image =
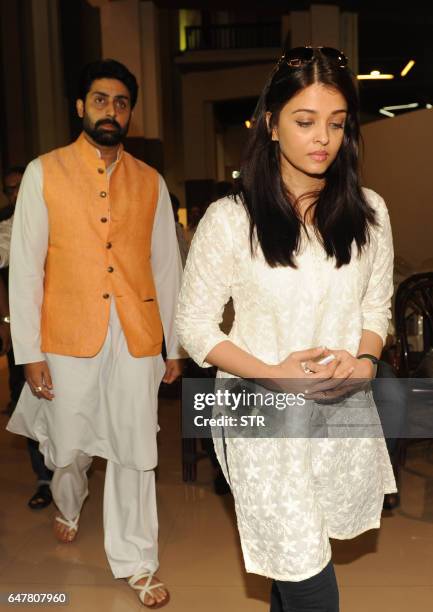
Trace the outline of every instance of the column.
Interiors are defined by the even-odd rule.
[[[126,0],[118,0],[114,2],[100,2],[102,47],[103,57],[116,59],[126,65],[136,77],[139,85],[139,94],[132,118],[126,147],[130,152],[162,171],[163,162],[162,149],[162,110],[160,72],[158,17],[157,9],[152,1]]]
[[[314,46],[329,46],[342,50],[348,58],[351,69],[356,74],[358,70],[358,55],[357,14],[353,12],[340,12],[339,5],[329,4],[312,4],[309,10],[301,11],[291,11],[290,16],[290,38],[292,47],[309,45]]]
[[[2,114],[4,124],[2,132],[2,156],[4,165],[24,165],[34,157],[57,147],[67,144],[69,137],[69,123],[67,111],[67,101],[64,94],[62,58],[60,40],[59,11],[58,0],[30,0],[26,2],[5,2],[1,4],[1,40],[2,72],[1,76]]]
[[[67,101],[64,93],[62,57],[60,40],[59,9],[57,0],[31,0],[32,47],[34,74],[36,132],[35,137],[38,155],[68,143],[69,137],[69,127],[67,109]]]

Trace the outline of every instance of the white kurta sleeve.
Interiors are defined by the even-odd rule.
[[[372,331],[379,335],[385,343],[391,315],[391,301],[394,289],[393,284],[393,267],[394,255],[392,234],[389,216],[386,206],[382,198],[376,194],[377,201],[374,206],[379,226],[374,229],[377,242],[377,249],[373,264],[373,271],[368,283],[367,289],[362,300],[362,305],[363,329]]]
[[[14,216],[11,245],[9,283],[9,297],[11,313],[11,330],[16,364],[22,364],[41,361],[46,358],[41,351],[40,323],[43,296],[44,268],[48,245],[48,213],[44,199],[42,186],[43,178],[41,161],[37,158],[28,165],[22,180]]]
[[[171,359],[184,358],[185,355],[178,341],[174,323],[175,319],[176,305],[182,277],[182,266],[176,234],[174,216],[168,191],[163,177],[159,176],[159,197],[155,217],[152,235],[151,256],[152,270],[156,289],[158,304],[164,332],[167,354],[167,358]]]
[[[219,326],[222,320],[223,310],[231,295],[231,284],[234,264],[233,257],[233,238],[225,203],[220,201],[213,204],[208,208],[195,233],[189,252],[179,299],[176,321],[177,329],[182,345],[199,366],[206,367],[211,365],[205,362],[205,356],[220,342],[228,339]],[[229,202],[229,206],[235,205]]]
[[[0,223],[0,268],[8,267],[9,263],[10,251],[10,247],[12,228],[13,217],[12,217]]]

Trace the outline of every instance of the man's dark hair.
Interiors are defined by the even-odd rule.
[[[118,80],[124,84],[129,91],[131,100],[131,108],[134,108],[137,100],[138,90],[138,85],[135,77],[124,65],[117,61],[112,59],[103,59],[87,64],[83,69],[79,78],[78,91],[78,99],[85,101],[86,96],[90,89],[92,84],[95,80],[105,78]]]
[[[23,175],[25,171],[25,167],[23,166],[11,166],[6,169],[3,173],[3,180],[9,176],[13,174],[19,174]]]

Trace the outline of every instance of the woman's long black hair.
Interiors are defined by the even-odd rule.
[[[341,93],[347,102],[348,111],[344,129],[343,142],[335,159],[325,174],[324,187],[314,195],[313,225],[327,255],[336,259],[336,268],[350,262],[353,241],[356,245],[359,253],[369,240],[369,225],[376,225],[374,211],[367,202],[360,185],[358,170],[358,154],[360,134],[358,114],[358,98],[352,76],[348,68],[342,68],[315,48],[312,60],[294,68],[281,60],[275,68],[259,99],[244,156],[237,192],[250,218],[250,248],[254,255],[256,235],[267,263],[272,267],[283,266],[296,267],[295,257],[299,249],[303,222],[296,210],[296,203],[290,192],[290,186],[284,185],[281,173],[279,143],[271,138],[272,127],[277,124],[281,110],[292,97],[310,85],[317,83],[333,88]],[[266,120],[266,112],[272,113],[269,127]]]

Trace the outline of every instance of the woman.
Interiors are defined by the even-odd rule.
[[[198,228],[188,258],[178,309],[177,326],[182,344],[197,363],[217,366],[222,377],[303,379],[308,385],[317,380],[333,394],[340,383],[373,378],[387,330],[392,292],[392,239],[387,209],[380,195],[360,187],[358,175],[358,105],[355,87],[343,53],[329,48],[296,48],[286,53],[277,64],[259,100],[241,174],[238,194],[211,204]],[[218,457],[232,488],[246,570],[273,578],[271,612],[312,610],[331,612],[338,611],[338,591],[331,559],[329,538],[348,539],[379,525],[384,493],[395,492],[395,483],[383,437],[346,438],[214,439]],[[236,319],[228,337],[219,330],[222,309],[232,296]],[[317,363],[327,345],[336,359],[325,366]],[[368,407],[378,416],[369,394],[361,393]]]

